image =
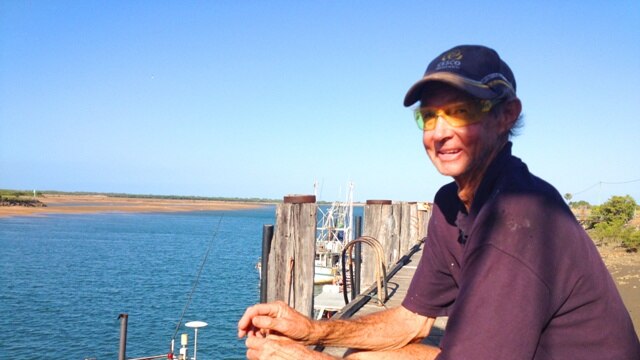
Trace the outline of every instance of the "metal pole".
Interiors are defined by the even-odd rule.
[[[125,360],[126,356],[126,344],[127,332],[128,314],[124,313],[120,313],[118,319],[119,319],[121,324],[120,329],[120,334],[119,355],[118,360]]]
[[[208,324],[202,321],[193,321],[185,323],[185,326],[190,328],[194,328],[195,333],[194,340],[194,353],[193,360],[197,360],[197,348],[198,334],[198,330],[199,328],[207,326]],[[186,346],[187,342],[188,342],[186,338],[185,337],[184,345]],[[185,349],[185,360],[187,360],[186,351]]]
[[[198,328],[195,328],[194,343],[194,355],[193,360],[197,360],[197,344],[198,332]]]
[[[274,230],[274,225],[263,225],[262,245],[261,268],[260,303],[267,303],[267,279],[268,261]]]
[[[352,300],[360,293],[361,257],[361,243],[355,243],[355,248],[354,263],[355,261],[354,280],[352,286]],[[362,236],[362,216],[357,216],[355,219],[355,237],[356,239]]]

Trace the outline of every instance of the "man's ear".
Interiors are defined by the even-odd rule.
[[[522,107],[520,100],[516,97],[507,101],[503,106],[500,118],[500,133],[505,133],[511,130],[521,113]]]

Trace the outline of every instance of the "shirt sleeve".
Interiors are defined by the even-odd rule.
[[[489,244],[477,249],[468,257],[458,295],[455,301],[441,345],[443,351],[437,359],[530,359],[534,358],[540,335],[550,316],[550,290],[526,265],[514,257]]]
[[[449,268],[447,259],[449,258],[446,247],[441,243],[452,237],[455,239],[456,234],[454,229],[449,226],[445,225],[446,220],[436,205],[429,224],[428,235],[423,246],[423,252],[402,305],[409,310],[424,316],[448,316],[448,309],[455,299],[458,291],[457,286]],[[452,231],[451,235],[446,232],[448,228]]]

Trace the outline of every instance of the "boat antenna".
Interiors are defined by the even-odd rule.
[[[171,340],[174,341],[181,325],[185,314],[191,302],[194,293],[199,281],[202,272],[210,252],[213,246],[214,241],[216,238],[219,231],[220,225],[224,216],[224,212],[220,217],[218,223],[214,232],[211,239],[196,276],[196,280],[193,284],[186,303],[175,329],[174,333]]]

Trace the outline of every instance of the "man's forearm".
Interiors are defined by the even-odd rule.
[[[369,351],[355,352],[345,357],[345,359],[354,360],[396,360],[398,359],[409,360],[413,359],[418,360],[433,360],[441,353],[439,348],[422,344],[410,344],[400,349],[380,351]]]
[[[398,307],[350,320],[331,320],[314,322],[312,331],[308,340],[309,344],[321,344],[329,346],[337,346],[368,350],[380,350],[397,349],[427,336],[435,319],[426,317],[413,313],[402,307]]]

